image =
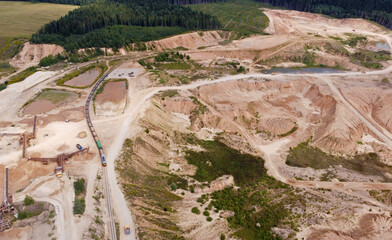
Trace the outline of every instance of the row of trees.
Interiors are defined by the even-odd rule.
[[[94,3],[81,7],[70,12],[65,16],[57,20],[51,22],[43,26],[37,33],[33,34],[31,41],[35,43],[53,43],[62,45],[68,50],[84,47],[120,47],[125,44],[140,41],[147,41],[161,38],[191,30],[217,29],[221,26],[217,18],[191,9],[183,6],[168,4],[164,1],[155,1],[149,0],[138,3],[133,0],[124,1],[123,3],[114,2],[106,3]]]
[[[71,52],[77,49],[83,48],[98,47],[114,48],[114,49],[122,47],[132,43],[140,43],[178,34],[183,33],[185,29],[178,27],[147,27],[131,26],[117,25],[115,26],[106,27],[81,35],[74,35],[64,38],[64,36],[60,34],[35,34],[33,37],[33,42],[38,42],[55,43],[64,47],[67,51]]]
[[[390,0],[317,0],[254,0],[256,1],[295,10],[319,13],[339,18],[363,18],[371,20],[389,28],[392,28],[392,1]]]

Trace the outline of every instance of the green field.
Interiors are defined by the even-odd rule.
[[[44,3],[16,2],[4,1],[0,1],[0,38],[15,37],[29,37],[35,32],[43,25],[53,20],[65,15],[68,12],[72,10],[78,6]]]
[[[193,10],[197,10],[216,16],[221,23],[224,30],[228,30],[237,32],[243,35],[262,33],[262,30],[268,26],[269,20],[262,12],[261,7],[265,6],[265,5],[248,0],[228,0],[230,1],[219,3],[199,4],[190,6]]]

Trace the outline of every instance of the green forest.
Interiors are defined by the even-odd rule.
[[[191,10],[190,8],[178,5],[169,4],[164,1],[150,1],[139,2],[133,1],[94,3],[75,9],[59,19],[51,22],[43,26],[37,33],[33,34],[31,41],[34,43],[55,43],[63,46],[69,51],[75,50],[79,48],[94,47],[121,47],[127,44],[142,41],[147,41],[161,38],[189,31],[215,29],[219,28],[220,24],[217,18],[198,11]]]

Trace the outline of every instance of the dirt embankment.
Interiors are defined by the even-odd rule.
[[[392,218],[384,215],[378,214],[366,214],[361,217],[357,226],[349,231],[341,231],[329,229],[324,229],[316,230],[309,235],[308,240],[320,240],[324,239],[335,240],[339,240],[344,239],[344,240],[367,239],[392,239],[392,233],[391,224]]]
[[[43,58],[49,55],[56,55],[64,51],[64,50],[65,49],[60,46],[52,44],[32,44],[28,42],[24,45],[23,49],[10,61],[10,65],[21,68],[26,68],[28,67],[37,65],[40,61]]]
[[[176,47],[181,47],[189,49],[196,49],[200,47],[211,46],[218,45],[218,43],[225,40],[229,38],[229,33],[220,31],[208,31],[204,32],[196,32],[184,34],[167,38],[161,40],[148,42],[146,45],[149,46],[154,46],[156,50],[171,49],[178,48]]]
[[[388,88],[372,87],[347,87],[342,89],[343,94],[355,107],[358,110],[365,116],[370,116],[380,125],[390,132],[392,132],[392,105],[390,104],[392,101],[392,90]]]
[[[266,9],[264,12],[270,20],[270,25],[264,31],[271,34],[283,34],[302,35],[306,35],[309,33],[322,34],[320,35],[329,34],[340,33],[343,31],[347,32],[360,31],[367,31],[376,33],[382,31],[382,29],[374,24],[362,19],[339,19],[327,18],[321,15],[312,13],[287,10],[274,10]]]
[[[316,145],[324,149],[334,152],[352,153],[356,149],[357,143],[361,138],[363,134],[368,132],[368,130],[364,124],[357,118],[341,103],[337,101],[334,97],[320,93],[319,87],[313,84],[305,95],[305,96],[311,100],[313,105],[318,107],[320,112],[320,118],[313,120],[321,123],[320,127],[314,132],[313,140]]]

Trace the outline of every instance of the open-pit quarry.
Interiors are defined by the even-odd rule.
[[[0,181],[5,178],[4,169],[9,168],[9,190],[18,215],[6,214],[11,227],[0,233],[0,239],[113,239],[114,235],[121,239],[300,239],[392,239],[392,106],[392,32],[367,21],[358,19],[341,20],[326,18],[320,15],[293,11],[264,9],[271,25],[264,31],[270,35],[258,35],[236,40],[231,39],[229,32],[217,31],[189,33],[148,43],[156,48],[147,52],[130,52],[120,49],[120,54],[54,69],[38,71],[21,82],[10,85],[0,93]],[[61,47],[29,44],[10,62],[17,67],[26,67],[51,52],[61,52]],[[89,115],[100,144],[95,142],[86,119],[86,100],[90,104]],[[87,151],[63,160],[67,155],[79,151],[79,146]],[[53,162],[31,161],[32,158],[54,158]],[[130,226],[130,235],[123,233],[126,225]],[[102,165],[102,150],[108,165]],[[63,169],[60,177],[56,170],[60,165]],[[5,199],[4,191],[0,191],[0,198]],[[90,103],[89,94],[95,89]]]

